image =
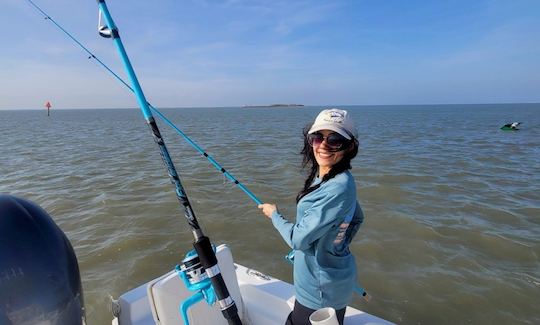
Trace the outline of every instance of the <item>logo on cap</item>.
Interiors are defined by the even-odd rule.
[[[338,123],[343,123],[344,116],[343,112],[332,110],[326,112],[327,117],[326,115],[325,121],[333,122]]]

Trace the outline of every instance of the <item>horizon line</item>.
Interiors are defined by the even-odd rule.
[[[182,109],[205,108],[235,108],[258,109],[262,108],[281,109],[300,109],[314,107],[349,107],[354,106],[369,107],[378,106],[382,107],[395,106],[449,106],[472,105],[525,105],[540,104],[540,102],[499,102],[495,103],[444,103],[400,104],[348,104],[334,105],[336,104],[328,105],[306,105],[294,107],[273,107],[270,105],[265,105],[254,107],[246,107],[245,105],[239,106],[234,105],[228,106],[167,106],[156,108],[161,109]],[[52,108],[55,106],[51,106],[51,110],[96,110],[119,109],[125,110],[130,109],[141,109],[137,106],[129,107],[69,107]],[[0,108],[0,111],[32,110],[43,110],[47,108]]]

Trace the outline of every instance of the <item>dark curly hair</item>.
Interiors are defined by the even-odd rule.
[[[351,160],[357,155],[359,146],[358,140],[354,136],[345,149],[345,153],[343,158],[331,168],[330,172],[324,176],[321,182],[315,186],[311,186],[314,180],[317,175],[319,166],[316,160],[311,146],[308,141],[308,132],[312,125],[311,123],[303,129],[304,146],[300,153],[303,157],[302,166],[302,170],[309,166],[309,173],[307,178],[305,181],[303,189],[297,194],[296,200],[297,204],[303,197],[317,189],[325,182],[333,178],[337,175],[347,170],[351,170]]]

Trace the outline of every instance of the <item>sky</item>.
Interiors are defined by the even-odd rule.
[[[147,98],[156,107],[201,107],[263,105],[279,103],[313,105],[388,105],[486,103],[540,103],[540,0],[406,0],[297,0],[111,0],[106,3],[118,27],[125,47]],[[47,100],[56,108],[120,108],[137,106],[134,95],[70,39],[25,0],[2,0],[0,27],[3,32],[0,56],[0,109],[41,108]],[[98,9],[96,0],[33,0],[44,11],[126,81],[122,64],[112,41],[97,35]]]

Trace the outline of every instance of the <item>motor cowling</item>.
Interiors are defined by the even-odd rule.
[[[38,205],[27,200],[9,195],[0,195],[0,324],[15,325],[38,324],[85,324],[85,316],[82,289],[78,265],[75,253],[67,237],[48,214]]]

